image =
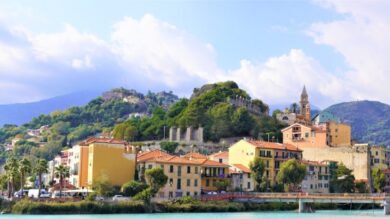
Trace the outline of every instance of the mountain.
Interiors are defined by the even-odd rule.
[[[363,143],[390,145],[390,106],[386,104],[380,102],[374,101],[369,101],[360,101],[346,102],[333,105],[324,110],[329,112],[340,118],[342,122],[349,123],[352,127],[352,135],[353,139]]]
[[[75,106],[79,106],[87,104],[90,100],[95,98],[102,93],[99,91],[82,91],[64,95],[55,97],[35,102],[26,103],[8,104],[0,105],[0,127],[6,124],[13,124],[20,125],[29,122],[34,117],[36,117],[42,114],[47,114],[56,111],[64,110],[71,107]]]

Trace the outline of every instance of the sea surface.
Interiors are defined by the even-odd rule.
[[[361,219],[374,218],[379,219],[383,218],[390,219],[390,216],[383,215],[383,210],[356,210],[350,211],[346,210],[342,211],[338,210],[326,210],[322,211],[317,211],[314,213],[298,213],[294,211],[272,212],[254,212],[232,213],[172,213],[150,214],[124,214],[90,215],[14,215],[0,215],[0,219],[49,219],[53,218],[58,219],[307,219],[311,218],[316,219],[348,219],[346,218]]]

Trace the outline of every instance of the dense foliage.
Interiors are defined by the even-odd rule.
[[[260,114],[254,114],[250,113],[245,106],[235,106],[228,101],[232,98],[241,97],[250,100],[250,96],[243,90],[238,88],[236,83],[228,81],[214,84],[208,84],[199,89],[195,89],[194,93],[190,99],[182,99],[175,103],[166,111],[158,107],[154,109],[151,117],[137,118],[133,118],[123,123],[116,125],[114,129],[114,136],[119,139],[138,141],[160,139],[167,137],[168,128],[174,126],[184,128],[191,126],[196,128],[200,126],[204,128],[204,137],[206,141],[210,140],[216,142],[225,137],[242,136],[250,136],[256,138],[262,138],[269,134],[277,140],[281,140],[281,135],[279,130],[285,127],[273,118],[267,116],[261,115],[261,112],[267,112],[269,107],[259,100],[253,100],[252,104],[256,106],[261,110]]]

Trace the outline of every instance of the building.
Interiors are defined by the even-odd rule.
[[[88,187],[88,167],[89,149],[88,145],[82,142],[78,145],[73,146],[70,151],[70,160],[69,164],[70,172],[69,182],[73,185],[78,188],[84,188]]]
[[[219,152],[212,154],[208,156],[210,160],[216,161],[220,163],[227,164],[229,164],[229,152],[227,151],[219,151]]]
[[[351,126],[347,124],[343,123],[339,123],[332,121],[330,121],[326,123],[327,137],[327,145],[333,147],[350,147],[351,145]]]
[[[318,125],[330,122],[334,122],[339,123],[341,122],[340,119],[331,113],[326,111],[323,111],[319,113],[312,118],[312,124],[314,125]]]
[[[92,185],[94,181],[104,177],[107,178],[110,183],[115,186],[121,186],[125,183],[129,181],[134,180],[135,171],[136,167],[136,151],[135,147],[127,144],[126,142],[109,138],[90,138],[83,142],[83,145],[88,145],[88,185]]]
[[[139,179],[144,179],[145,170],[160,166],[168,177],[168,182],[158,193],[158,198],[173,198],[185,196],[197,196],[204,192],[217,191],[216,182],[224,180],[230,180],[228,175],[229,171],[229,166],[215,161],[210,160],[204,155],[192,152],[181,157],[169,154],[160,150],[151,150],[153,151],[142,152],[137,155],[137,167]]]
[[[231,187],[230,185],[232,191],[244,191],[248,192],[249,191],[253,191],[255,188],[255,182],[251,177],[251,173],[250,169],[241,164],[234,164],[236,165],[231,165],[230,169],[231,185]]]
[[[287,108],[283,113],[279,113],[276,115],[276,119],[280,121],[289,125],[290,125],[294,124],[297,120],[297,114],[289,111]]]
[[[195,129],[192,127],[187,127],[187,129],[185,131],[180,128],[172,127],[171,127],[169,131],[169,141],[171,141],[189,144],[197,144],[202,143],[204,142],[203,133],[203,128],[201,127]]]
[[[383,146],[371,146],[369,147],[370,151],[370,159],[371,169],[378,168],[382,170],[387,169],[388,169],[389,166],[388,165],[389,161],[388,160],[387,147]]]
[[[304,179],[301,184],[301,188],[302,192],[311,193],[329,193],[329,187],[330,173],[329,168],[327,164],[314,161],[303,160],[301,161],[306,167],[306,175]]]
[[[268,179],[272,184],[275,183],[276,176],[282,163],[290,159],[302,160],[302,151],[295,146],[288,144],[250,140],[241,140],[229,148],[229,165],[235,165],[240,164],[248,168],[251,162],[257,157],[261,158],[265,164],[266,168],[264,173]]]
[[[185,196],[197,196],[201,194],[201,168],[198,161],[196,159],[192,160],[168,154],[159,150],[155,150],[140,154],[137,157],[138,161],[137,166],[140,180],[144,178],[144,174],[147,169],[151,169],[155,167],[161,167],[164,171],[168,178],[167,184],[158,192],[157,197],[160,198],[173,198]]]
[[[292,125],[281,130],[283,134],[283,143],[295,145],[297,147],[313,147],[317,148],[326,147],[327,145],[327,134],[326,127],[323,126],[317,127],[310,126],[304,125],[300,123],[296,123]]]
[[[387,169],[382,172],[385,174],[386,181],[386,184],[385,189],[384,189],[386,193],[390,193],[390,169]]]

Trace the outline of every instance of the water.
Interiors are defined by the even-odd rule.
[[[256,219],[307,219],[311,218],[318,219],[345,219],[349,218],[358,219],[365,219],[372,218],[379,219],[383,218],[390,219],[390,216],[383,216],[383,210],[371,210],[349,211],[330,210],[328,211],[318,211],[315,213],[299,213],[290,211],[276,212],[254,212],[232,213],[173,213],[151,214],[123,214],[101,215],[29,215],[0,215],[0,219],[50,219],[55,217],[55,219],[185,219]]]

